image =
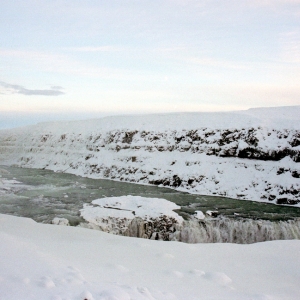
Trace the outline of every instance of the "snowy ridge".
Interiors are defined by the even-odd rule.
[[[97,120],[45,123],[16,129],[0,131],[0,164],[13,164],[24,167],[43,168],[95,178],[104,178],[144,184],[156,184],[194,193],[223,196],[282,204],[294,204],[299,205],[300,149],[300,106],[292,107],[250,109],[246,111],[219,113],[193,113],[108,117]]]

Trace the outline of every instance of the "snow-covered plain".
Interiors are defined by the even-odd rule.
[[[33,126],[0,131],[0,164],[37,168],[45,168],[60,172],[66,172],[93,178],[104,178],[144,184],[152,184],[161,185],[193,193],[223,196],[282,204],[294,204],[299,205],[300,149],[300,106],[292,107],[260,108],[243,111],[220,113],[191,113],[133,116],[117,116],[85,121],[44,123]]]
[[[300,277],[300,240],[267,242],[248,245],[226,244],[191,244],[156,241],[112,235],[99,231],[74,227],[39,224],[30,219],[0,215],[0,299],[11,300],[19,299],[26,300],[57,299],[88,300],[171,299],[211,299],[294,300],[299,299],[300,291],[299,283]]]

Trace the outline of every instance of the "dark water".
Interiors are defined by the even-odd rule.
[[[71,225],[76,225],[80,222],[83,222],[79,214],[79,210],[83,208],[83,203],[89,203],[94,199],[113,196],[136,195],[152,198],[163,198],[176,203],[182,207],[178,212],[186,219],[198,209],[205,213],[208,210],[218,211],[219,215],[234,219],[258,219],[275,221],[296,219],[300,217],[300,208],[226,198],[222,197],[194,195],[154,186],[140,185],[109,180],[93,179],[86,178],[64,173],[57,173],[48,170],[32,169],[13,167],[1,166],[0,171],[1,179],[14,179],[20,182],[26,186],[18,185],[4,192],[0,193],[0,213],[2,213],[31,218],[39,222],[50,223],[54,217],[59,217],[68,219]]]

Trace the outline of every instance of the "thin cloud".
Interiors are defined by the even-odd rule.
[[[300,33],[299,29],[294,31],[286,32],[282,34],[281,33],[280,41],[279,39],[281,46],[281,57],[283,61],[288,63],[299,64],[300,62]]]
[[[50,96],[57,96],[65,94],[65,93],[61,91],[62,87],[58,86],[53,86],[49,89],[42,89],[44,90],[36,89],[28,89],[20,85],[11,84],[0,81],[0,87],[1,85],[4,89],[6,93],[18,94],[27,95],[31,95]]]
[[[78,47],[68,48],[71,50],[81,52],[107,52],[116,51],[120,51],[122,50],[118,47],[110,46],[87,46],[85,47]]]
[[[63,90],[64,88],[60,86],[51,86],[51,89],[54,90]]]
[[[300,4],[300,0],[255,0],[252,2],[262,5],[287,5]]]
[[[223,60],[219,60],[207,57],[205,58],[200,58],[192,57],[186,59],[186,62],[198,65],[202,65],[203,66],[220,68],[235,69],[244,70],[249,69],[249,66],[246,65],[246,63],[241,63],[230,61]]]
[[[86,76],[94,78],[111,79],[109,80],[116,79],[118,80],[123,79],[127,80],[127,79],[132,77],[132,72],[123,69],[112,67],[106,67],[98,66],[94,64],[88,64],[79,60],[76,60],[67,55],[58,55],[50,53],[45,52],[21,50],[12,50],[12,51],[0,48],[0,56],[11,58],[23,65],[23,63],[26,67],[35,68],[39,70],[39,71],[60,73],[65,75]],[[140,74],[137,78],[133,78],[135,80],[140,78]]]

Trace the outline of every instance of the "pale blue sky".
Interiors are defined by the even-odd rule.
[[[110,114],[187,111],[216,111],[244,109],[262,106],[300,105],[300,0],[229,0],[225,1],[183,0],[84,0],[25,0],[11,0],[0,3],[0,128],[19,125],[44,120],[95,117]]]

